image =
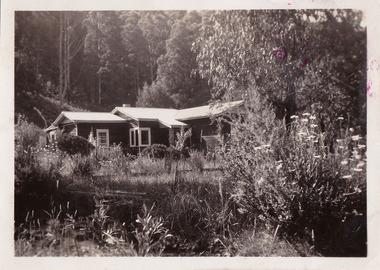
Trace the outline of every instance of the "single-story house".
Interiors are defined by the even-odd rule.
[[[128,105],[117,107],[110,112],[79,112],[63,111],[52,124],[45,131],[49,136],[49,140],[52,141],[56,139],[57,130],[77,136],[81,136],[88,139],[91,132],[96,139],[98,145],[107,147],[115,143],[116,144],[122,143],[123,147],[128,147],[133,152],[138,152],[143,148],[153,144],[174,145],[176,134],[182,128],[192,128],[192,135],[189,143],[196,148],[201,148],[207,145],[215,143],[215,140],[220,140],[221,136],[230,132],[230,127],[225,123],[220,126],[211,120],[212,117],[224,114],[229,111],[234,110],[242,105],[244,101],[235,101],[213,106],[209,105],[184,109],[152,108],[132,107]]]

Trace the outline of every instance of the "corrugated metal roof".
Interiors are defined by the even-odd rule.
[[[110,123],[124,122],[128,121],[116,115],[106,112],[77,112],[65,111],[61,113],[61,115],[54,121],[53,125],[57,125],[65,119],[69,119],[70,121],[79,123],[82,122],[101,122]]]
[[[241,101],[237,101],[224,103],[219,105],[217,104],[213,106],[209,105],[191,108],[179,110],[177,114],[175,115],[175,119],[181,121],[195,119],[200,118],[204,118],[220,114],[238,106],[239,106],[245,102],[242,99]]]

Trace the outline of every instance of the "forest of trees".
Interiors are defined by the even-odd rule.
[[[132,11],[16,12],[15,23],[15,85],[16,101],[24,97],[26,93],[45,96],[86,109],[107,111],[124,103],[140,106],[184,108],[206,104],[211,100],[247,99],[253,92],[258,93],[275,107],[278,118],[290,121],[289,117],[296,112],[311,110],[326,118],[348,117],[359,126],[365,127],[366,111],[366,29],[361,25],[362,12],[353,10],[237,10],[233,11]]]
[[[210,86],[197,74],[192,71],[196,69],[196,56],[192,48],[203,22],[202,16],[207,13],[192,11],[133,11],[81,12],[34,12],[15,12],[15,90],[17,94],[30,93],[52,97],[63,102],[71,103],[83,108],[102,110],[109,110],[114,106],[119,106],[123,103],[146,106],[183,108],[206,104],[210,97]]]

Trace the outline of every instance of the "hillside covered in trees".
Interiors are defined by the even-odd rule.
[[[45,125],[41,115],[49,121],[59,113],[60,109],[68,108],[55,103],[50,103],[45,99],[41,100],[41,96],[51,98],[64,104],[70,104],[83,109],[108,111],[124,103],[135,105],[154,107],[169,107],[182,108],[206,104],[210,97],[210,87],[196,72],[196,55],[191,46],[199,35],[199,30],[204,24],[204,20],[210,16],[210,12],[162,11],[53,12],[39,12],[15,12],[15,108],[17,113],[33,116],[31,120],[41,125]],[[56,107],[56,110],[48,107]]]
[[[40,126],[45,126],[55,118],[61,110],[81,109],[107,111],[124,103],[135,106],[184,108],[206,104],[211,100],[251,99],[252,94],[257,94],[275,108],[277,117],[290,122],[290,115],[307,110],[320,113],[323,125],[333,124],[338,117],[348,118],[352,124],[364,129],[366,121],[366,29],[362,25],[362,12],[353,10],[287,10],[267,11],[263,10],[236,11],[133,11],[15,12],[15,113],[25,115]]]

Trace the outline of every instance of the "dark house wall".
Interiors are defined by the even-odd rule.
[[[149,127],[151,130],[151,144],[162,144],[168,146],[169,146],[169,128],[163,125],[156,121],[140,121],[139,124],[140,127]]]
[[[216,123],[212,123],[212,121],[208,118],[204,118],[202,119],[198,119],[183,121],[184,122],[189,125],[192,129],[192,136],[190,141],[190,145],[198,149],[203,147],[202,146],[201,136],[203,133],[203,136],[208,135],[216,135],[217,133],[217,127]]]
[[[149,127],[151,130],[151,144],[162,144],[170,147],[169,139],[171,134],[174,139],[172,143],[177,139],[176,133],[180,132],[180,128],[171,129],[164,125],[156,121],[142,121],[138,122],[134,120],[130,119],[130,121],[123,123],[77,123],[77,129],[78,135],[88,140],[91,130],[93,134],[96,138],[96,129],[109,129],[109,141],[110,145],[122,143],[123,147],[130,150],[132,152],[141,151],[144,147],[130,147],[129,142],[129,129],[135,127]],[[218,124],[216,121],[212,122],[210,118],[204,118],[198,119],[184,121],[188,126],[192,128],[192,136],[186,145],[199,149],[206,149],[205,140],[201,141],[202,136],[218,135],[219,131]],[[221,130],[223,135],[230,133],[230,127],[227,123],[222,122]],[[64,132],[67,133],[73,132],[74,125],[66,125]]]
[[[183,121],[184,122],[189,125],[192,129],[192,135],[190,145],[198,149],[206,149],[205,142],[201,140],[201,136],[206,136],[219,135],[219,130],[218,123],[208,118],[201,118],[203,119],[198,119]],[[222,135],[225,135],[230,133],[230,125],[223,121],[220,124],[221,126],[220,130]]]
[[[108,129],[109,131],[109,141],[110,145],[115,144],[113,143],[118,144],[121,142],[124,147],[129,146],[129,130],[131,127],[129,123],[78,123],[78,136],[81,136],[87,139],[88,139],[90,133],[92,130],[95,138],[96,136],[96,129]]]

